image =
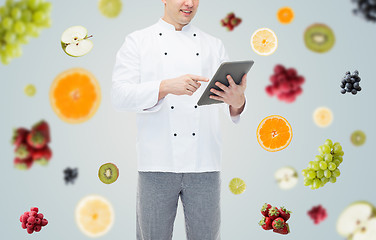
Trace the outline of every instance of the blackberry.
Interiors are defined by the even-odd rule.
[[[76,179],[78,176],[78,169],[76,168],[71,168],[67,167],[63,172],[64,172],[64,179],[66,184],[71,183],[73,184]]]

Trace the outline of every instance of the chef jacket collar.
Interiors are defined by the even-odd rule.
[[[158,22],[158,25],[165,29],[171,31],[173,31],[180,32],[175,30],[175,26],[171,24],[166,22],[166,21],[161,18],[160,18]],[[191,25],[189,22],[187,25],[183,26],[181,31],[183,32],[187,32],[191,30]]]

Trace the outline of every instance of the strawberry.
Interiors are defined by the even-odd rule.
[[[235,14],[232,12],[228,14],[227,17],[229,19],[231,19],[235,17]]]
[[[262,215],[266,216],[264,217],[269,217],[269,210],[273,207],[269,204],[265,203],[262,207],[261,211]]]
[[[268,213],[270,218],[272,219],[270,220],[274,220],[279,217],[279,213],[280,214],[277,207],[273,207],[271,208],[270,208]]]
[[[282,228],[280,229],[273,229],[273,232],[286,235],[286,234],[290,233],[290,231],[288,223],[284,223]]]
[[[285,223],[284,219],[280,217],[276,218],[276,219],[272,221],[272,228],[275,229],[280,229],[284,227],[284,223]]]
[[[290,215],[291,211],[288,211],[286,208],[282,207],[279,209],[278,209],[280,214],[280,218],[281,216],[286,222],[290,217]]]
[[[18,169],[22,170],[26,170],[30,168],[31,168],[33,161],[31,157],[30,158],[24,159],[20,160],[22,159],[16,158],[14,160],[14,166]]]
[[[30,157],[33,152],[33,149],[28,145],[24,143],[23,143],[16,147],[15,152],[15,156],[18,158],[22,160]]]
[[[35,130],[41,132],[46,139],[47,143],[51,142],[50,141],[50,132],[48,123],[44,120],[42,120],[32,126],[32,130]]]
[[[265,230],[269,230],[273,229],[272,224],[272,222],[270,218],[268,217],[264,217],[262,218],[264,219],[260,220],[259,225]]]
[[[49,148],[47,144],[44,148],[40,149],[37,150],[33,152],[32,157],[33,160],[42,165],[47,165],[52,156],[52,152],[50,148]]]
[[[17,147],[22,143],[24,143],[26,142],[26,138],[30,131],[25,128],[20,127],[20,128],[15,129],[13,130],[13,134],[12,138],[11,143]]]
[[[45,146],[47,142],[47,138],[39,131],[35,130],[33,130],[28,134],[27,139],[27,143],[32,147],[36,149],[40,149],[44,147]]]

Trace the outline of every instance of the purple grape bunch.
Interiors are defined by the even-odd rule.
[[[355,94],[356,96],[357,92],[361,91],[362,88],[360,87],[359,83],[361,80],[360,76],[359,78],[359,73],[356,69],[351,75],[350,71],[347,71],[343,79],[342,80],[340,85],[341,89],[341,93],[344,94],[347,92],[351,92],[354,96]]]
[[[353,10],[354,14],[362,17],[367,21],[376,22],[376,0],[352,0],[357,6],[357,8]]]

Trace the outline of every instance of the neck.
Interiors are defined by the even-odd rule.
[[[165,15],[161,18],[168,23],[173,25],[174,26],[176,31],[181,31],[183,27],[187,25],[188,24],[182,25],[184,24],[180,24],[176,22],[175,22],[170,18],[167,16]]]

